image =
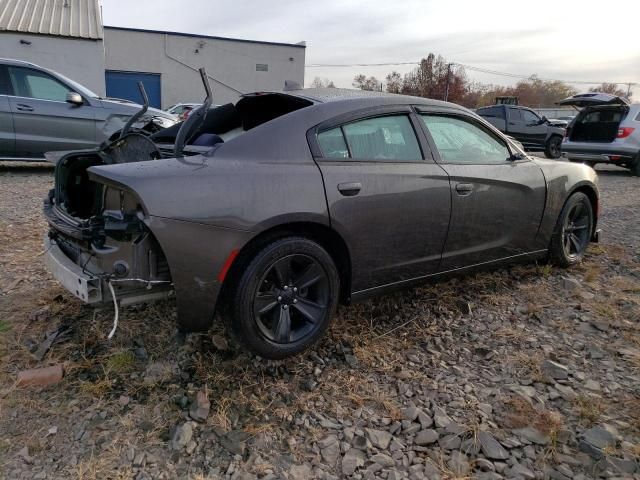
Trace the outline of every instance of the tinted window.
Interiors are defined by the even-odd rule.
[[[415,133],[409,119],[406,115],[391,115],[382,117],[372,118],[347,124],[342,127],[351,152],[351,156],[355,159],[402,161],[410,161],[423,160]]]
[[[486,117],[499,118],[504,119],[504,109],[505,108],[496,106],[497,107],[491,107],[478,110],[478,114],[484,117]]]
[[[318,142],[323,153],[324,158],[341,159],[348,158],[349,156],[348,148],[340,127],[322,132],[318,134]]]
[[[52,77],[42,72],[26,68],[16,67],[8,67],[10,77],[13,87],[14,95],[23,97],[64,102],[66,99],[66,95],[70,90],[64,85]]]
[[[422,118],[434,141],[442,160],[447,163],[484,164],[504,163],[511,156],[505,143],[474,124],[456,117],[432,115],[422,115]]]
[[[522,115],[524,122],[529,123],[536,123],[540,121],[540,117],[537,116],[537,115],[530,111],[526,110],[522,110]]]
[[[509,108],[509,120],[514,121],[523,121],[521,110],[513,108]]]

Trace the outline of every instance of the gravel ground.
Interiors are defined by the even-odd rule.
[[[558,480],[605,477],[640,478],[640,237],[639,180],[621,169],[601,168],[603,243],[591,247],[584,263],[567,271],[544,265],[528,265],[432,284],[341,309],[328,335],[312,352],[286,361],[268,362],[230,349],[217,325],[205,335],[177,336],[172,301],[122,310],[120,327],[113,341],[106,341],[113,313],[85,308],[58,287],[43,267],[41,240],[46,227],[40,213],[41,199],[52,185],[52,169],[39,166],[0,166],[0,430],[0,478],[136,478],[330,479],[549,478]],[[16,377],[22,369],[64,364],[64,380],[48,387],[17,387]],[[53,332],[59,334],[48,351],[36,349]]]

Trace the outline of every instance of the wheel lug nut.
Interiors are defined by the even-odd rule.
[[[288,290],[289,287],[286,285],[282,288],[285,290]]]
[[[288,308],[288,305],[284,304],[282,308],[285,310],[289,309]]]
[[[297,299],[293,299],[293,302],[294,304],[298,302],[298,300]]]
[[[278,296],[277,299],[278,302],[281,302],[282,301],[282,297],[280,296]]]
[[[293,291],[296,292],[297,292],[298,288],[297,290],[297,287],[293,287]]]

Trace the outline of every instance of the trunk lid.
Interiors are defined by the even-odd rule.
[[[594,92],[590,93],[585,93],[572,96],[558,102],[557,105],[567,105],[581,107],[604,105],[630,105],[631,103],[627,98],[606,93]]]

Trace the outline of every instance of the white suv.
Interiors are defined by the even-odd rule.
[[[560,105],[572,105],[578,107],[583,107],[567,128],[566,134],[561,146],[562,155],[572,161],[584,162],[592,166],[598,163],[609,163],[629,168],[634,176],[640,176],[640,103],[631,104],[628,99],[604,93],[587,93],[573,96],[559,102]]]

